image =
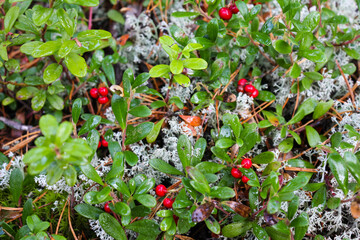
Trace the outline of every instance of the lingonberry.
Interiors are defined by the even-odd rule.
[[[221,19],[226,20],[226,21],[231,19],[232,17],[232,13],[229,8],[224,7],[219,10],[219,15]]]
[[[102,145],[101,141],[99,141],[98,146],[99,149]]]
[[[243,159],[241,163],[242,167],[247,169],[251,168],[252,164],[252,163],[251,159],[247,158]]]
[[[105,212],[110,213],[111,211],[111,210],[108,203],[105,203],[104,208]]]
[[[253,85],[249,84],[247,85],[246,85],[244,89],[246,91],[244,92],[251,93],[256,89]]]
[[[259,94],[259,92],[256,88],[250,95],[250,97],[256,98]]]
[[[239,10],[236,5],[235,3],[231,4],[229,7],[230,11],[234,14],[236,14],[240,11]]]
[[[163,205],[167,208],[172,208],[172,206],[174,202],[175,201],[169,198],[165,198],[163,202]]]
[[[242,175],[242,182],[247,183],[250,179],[244,175],[243,177]]]
[[[104,147],[108,147],[108,142],[104,139],[101,140],[101,145]]]
[[[242,174],[240,170],[236,168],[232,168],[231,173],[231,174],[233,177],[238,179],[242,177]]]
[[[109,101],[108,97],[104,96],[98,98],[98,102],[101,104],[105,104]]]
[[[90,91],[90,96],[95,99],[97,99],[99,96],[99,92],[97,88],[92,88]]]
[[[108,89],[105,87],[100,87],[98,90],[99,94],[102,96],[107,96],[108,94]]]
[[[245,79],[240,79],[238,82],[238,86],[245,86],[247,82],[247,80]]]
[[[157,196],[161,197],[165,196],[166,192],[167,194],[167,189],[164,185],[160,184],[162,185],[158,185],[155,190]]]
[[[238,85],[236,89],[237,92],[244,92],[244,86],[240,85]]]

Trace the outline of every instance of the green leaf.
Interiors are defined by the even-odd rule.
[[[16,98],[20,100],[26,100],[35,96],[39,91],[39,89],[35,87],[29,86],[28,87],[24,87],[19,90],[16,94]]]
[[[299,205],[299,197],[295,195],[294,195],[293,199],[289,202],[288,207],[288,219],[290,219],[291,220],[295,215],[298,209]]]
[[[218,142],[217,140],[215,146],[222,149],[226,149],[230,147],[235,144],[235,141],[231,139],[225,138],[221,138],[223,139],[219,139]]]
[[[55,109],[60,111],[63,110],[64,106],[64,99],[57,95],[53,95],[47,94],[47,99],[51,106]]]
[[[307,126],[305,127],[307,139],[309,144],[311,147],[315,147],[317,145],[321,143],[321,139],[319,134],[318,133],[314,128],[310,126]]]
[[[272,227],[265,227],[266,231],[273,240],[290,240],[291,238],[291,233],[289,227],[283,222],[285,221],[281,221],[276,224],[271,226]]]
[[[105,184],[102,181],[101,177],[99,175],[96,171],[94,167],[90,164],[88,164],[80,166],[81,171],[83,172],[85,176],[97,183],[98,183],[103,186]]]
[[[9,182],[10,188],[10,192],[12,196],[13,201],[16,203],[18,203],[18,201],[22,193],[23,187],[23,181],[24,177],[23,173],[19,168],[15,168],[11,173]]]
[[[139,86],[145,83],[150,78],[150,74],[148,73],[142,73],[136,77],[134,82],[132,82],[132,85],[131,83],[133,89],[134,89]]]
[[[85,77],[87,73],[87,65],[85,59],[77,54],[73,53],[69,53],[65,58],[64,62],[66,66],[72,74],[78,77]]]
[[[112,58],[108,57],[105,57],[101,64],[103,70],[106,76],[110,83],[114,85],[115,83],[115,73],[114,68],[112,64]]]
[[[267,164],[273,161],[275,157],[275,154],[273,152],[267,151],[269,152],[264,152],[256,156],[252,159],[252,162],[258,164]]]
[[[299,77],[301,73],[301,69],[297,63],[295,62],[292,67],[289,73],[289,76],[292,78],[297,78]]]
[[[115,205],[115,209],[116,213],[117,213],[123,216],[130,216],[131,212],[131,209],[130,208],[126,203],[122,202],[117,202]]]
[[[317,119],[319,118],[328,112],[334,103],[334,102],[332,99],[327,102],[320,102],[315,108],[313,115],[313,119]]]
[[[175,59],[172,62],[171,60],[170,67],[170,71],[174,74],[179,74],[183,71],[184,67],[183,62],[181,60]]]
[[[286,153],[290,152],[293,147],[293,142],[294,138],[288,138],[284,140],[283,140],[279,145],[278,147],[281,152]]]
[[[274,214],[278,212],[281,206],[281,200],[280,202],[279,197],[274,197],[270,199],[267,206],[267,210],[269,214]]]
[[[196,168],[199,170],[203,173],[205,174],[208,173],[214,174],[220,171],[226,167],[225,165],[216,163],[214,162],[202,162],[198,164],[197,163]]]
[[[159,171],[168,174],[179,175],[183,175],[183,173],[164,161],[160,159],[151,159],[149,162],[150,166]]]
[[[77,173],[75,168],[71,165],[69,165],[65,170],[63,173],[63,175],[68,186],[74,186],[77,180]]]
[[[312,203],[312,207],[316,207],[320,205],[322,205],[323,206],[319,209],[322,211],[325,207],[326,201],[326,186],[322,185],[319,190],[313,195]]]
[[[167,231],[171,228],[171,224],[172,225],[174,220],[173,220],[172,216],[168,217],[167,217],[162,220],[160,225],[160,229],[163,231]]]
[[[80,136],[90,131],[91,130],[96,128],[101,122],[101,116],[96,115],[92,115],[83,125],[79,131],[78,135]]]
[[[171,24],[170,31],[172,36],[177,42],[183,46],[187,45],[189,38],[184,31],[175,24],[173,24],[172,26]],[[169,46],[173,44],[175,42],[172,42]]]
[[[210,197],[218,198],[222,199],[226,199],[231,198],[235,196],[235,193],[233,189],[228,187],[220,187],[216,186],[211,188]]]
[[[110,18],[112,20],[121,24],[124,24],[125,22],[124,18],[120,12],[116,10],[112,9],[110,9],[107,13],[108,18]]]
[[[309,27],[310,31],[312,31],[319,25],[320,19],[320,13],[317,11],[312,11],[306,16],[303,22],[304,25],[308,27]]]
[[[133,222],[133,223],[126,226],[126,228],[136,232],[139,233],[143,234],[147,236],[158,236],[161,232],[157,223],[152,220],[147,219],[143,219]]]
[[[281,39],[282,40],[276,40],[273,44],[274,49],[278,52],[282,54],[290,54],[292,50],[291,46],[285,41]]]
[[[152,130],[154,126],[154,123],[150,122],[144,122],[134,127],[131,125],[130,124],[127,128],[126,135],[125,145],[127,145],[138,142],[146,137]]]
[[[258,100],[270,102],[269,101],[275,100],[275,98],[276,98],[274,94],[268,91],[265,91],[261,90],[260,92],[259,90],[259,95],[257,97]]]
[[[171,15],[174,17],[180,18],[187,17],[194,17],[200,15],[200,13],[196,12],[189,12],[183,11],[185,12],[173,12]]]
[[[332,198],[330,198],[327,202],[327,204],[328,208],[333,209],[331,210],[338,208],[340,206],[341,200],[340,198],[334,197]]]
[[[317,72],[304,72],[304,75],[309,78],[313,80],[318,81],[323,79],[323,75]]]
[[[96,220],[99,219],[100,214],[104,213],[105,212],[98,208],[85,203],[80,203],[82,204],[79,204],[74,207],[75,211],[81,215],[81,216],[92,219]]]
[[[46,23],[46,22],[51,16],[53,12],[53,8],[45,8],[40,5],[35,5],[33,8],[32,20],[36,26],[40,26]]]
[[[301,139],[299,135],[295,132],[290,130],[287,131],[293,136],[293,137],[297,143],[298,144],[300,145],[301,143]]]
[[[56,14],[57,12],[57,17],[62,27],[69,36],[72,37],[75,31],[75,23],[74,19],[70,18],[69,14],[62,8],[58,8]]]
[[[76,124],[78,121],[82,108],[82,100],[79,98],[78,98],[73,102],[72,107],[72,118],[74,123]]]
[[[137,165],[136,164],[138,161],[138,156],[134,153],[130,151],[125,151],[123,152],[124,156],[124,157],[127,163],[131,166]]]
[[[260,240],[269,240],[269,236],[263,228],[256,223],[254,221],[252,225],[253,229],[253,232],[257,239]]]
[[[148,194],[136,194],[135,193],[134,198],[143,205],[150,208],[155,207],[157,202],[155,198],[155,197],[152,196]]]
[[[120,96],[115,94],[112,98],[111,101],[111,106],[117,121],[118,121],[121,128],[123,129],[127,128],[126,127],[127,110],[128,106],[126,100],[126,99]]]
[[[303,176],[297,176],[291,180],[280,190],[279,195],[281,199],[282,200],[287,197],[286,195],[290,193],[291,193],[291,200],[293,196],[293,194],[292,193],[297,190],[303,187],[307,184],[309,180],[307,177]]]
[[[57,40],[58,41],[48,41],[44,43],[40,44],[37,45],[31,53],[34,58],[38,58],[52,55],[56,53],[59,49],[61,46],[61,41]]]
[[[302,52],[303,56],[309,60],[316,63],[321,63],[326,61],[327,60],[324,52],[320,50],[316,49],[307,49]]]
[[[39,123],[39,125],[43,135],[47,138],[51,138],[55,136],[57,131],[58,125],[58,123],[55,117],[51,115],[47,114],[47,115],[41,117]]]
[[[252,32],[251,35],[254,41],[258,42],[264,45],[269,46],[272,42],[268,34],[267,34],[260,32]]]
[[[67,56],[75,46],[76,44],[77,43],[73,40],[67,40],[63,42],[59,50],[58,49],[58,53],[59,57],[63,58]]]
[[[250,179],[247,183],[249,186],[257,187],[260,187],[259,181],[257,176],[254,170],[250,168],[250,169],[241,168],[240,170],[243,174],[244,175]]]
[[[103,213],[99,215],[99,222],[103,230],[112,237],[117,240],[126,240],[127,238],[125,233],[121,225],[120,224],[114,217],[107,213]]]
[[[60,65],[56,63],[52,63],[44,70],[43,77],[45,83],[48,84],[52,83],[53,82],[59,78],[60,78],[63,69],[62,65]]]
[[[177,149],[180,160],[184,169],[188,166],[190,166],[191,157],[191,153],[192,149],[190,141],[186,135],[181,135],[178,140],[177,145]]]
[[[56,135],[55,142],[59,147],[69,138],[72,132],[73,128],[72,124],[70,122],[64,121],[66,122],[62,122],[57,129]]]
[[[20,8],[17,6],[12,6],[8,11],[5,16],[4,21],[4,29],[6,34],[9,33],[18,17],[20,12]]]
[[[208,23],[207,28],[207,33],[208,35],[210,40],[214,42],[216,41],[218,34],[219,28],[218,24],[218,20],[215,18],[211,19]]]
[[[233,238],[246,233],[247,231],[251,226],[251,225],[246,222],[237,222],[226,225],[222,229],[222,235],[229,238]]]
[[[358,60],[360,60],[360,53],[354,49],[346,48],[342,49],[352,58]],[[359,1],[360,2],[359,0],[356,1]],[[360,10],[360,7],[359,8]]]
[[[157,65],[150,69],[149,73],[151,77],[155,78],[158,77],[164,77],[168,78],[169,74],[168,73],[170,72],[170,68],[169,65],[159,64],[161,65]]]
[[[146,139],[148,143],[154,143],[157,138],[160,132],[162,125],[165,120],[165,118],[162,119],[155,124],[154,127],[151,132],[147,135]]]
[[[190,83],[190,80],[186,75],[182,74],[176,74],[178,75],[174,75],[174,79],[176,83],[177,82],[179,84],[185,86],[183,87],[187,87]]]
[[[209,230],[214,233],[216,234],[220,234],[220,226],[219,222],[216,219],[212,218],[213,219],[208,218],[210,219],[205,219],[205,223]]]
[[[352,63],[348,63],[350,64],[347,64],[343,66],[342,67],[343,72],[346,74],[353,74],[356,70],[356,66]]]
[[[330,153],[328,157],[328,163],[330,168],[338,183],[340,188],[341,188],[345,195],[347,195],[348,191],[348,172],[346,166],[346,164],[342,157],[337,153]]]
[[[360,163],[357,157],[351,152],[345,152],[344,156],[344,160],[348,170],[349,170],[358,183],[360,183],[360,175],[359,171],[360,167]]]
[[[192,157],[190,163],[191,166],[194,166],[201,162],[202,159],[204,155],[206,149],[207,143],[205,139],[203,138],[199,138],[196,143],[195,143]]]
[[[146,106],[144,105],[140,105],[138,106],[133,108],[129,110],[129,113],[134,116],[137,117],[147,117],[151,115],[152,113],[150,109]]]
[[[202,70],[207,68],[208,64],[204,59],[200,58],[190,58],[188,59],[184,59],[183,62],[185,68],[189,68],[195,70]]]
[[[219,148],[214,146],[215,147],[211,147],[211,150],[214,155],[219,158],[228,162],[231,162],[231,158],[229,156],[226,152],[225,150]]]
[[[121,179],[117,178],[114,178],[108,181],[108,183],[112,186],[118,191],[127,197],[130,197],[131,195],[131,194],[128,187],[127,187],[126,183],[124,183]]]

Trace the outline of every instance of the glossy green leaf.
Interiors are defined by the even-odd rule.
[[[101,184],[99,185],[104,185],[101,178],[98,173],[97,173],[95,169],[91,164],[86,164],[88,165],[84,165],[80,166],[81,171],[85,174],[84,175],[95,182]]]
[[[13,202],[17,203],[22,193],[23,187],[23,183],[24,177],[23,172],[18,168],[16,168],[12,171],[11,171],[9,183],[10,187],[9,187],[11,195],[12,195]]]
[[[305,127],[307,139],[309,144],[311,147],[315,147],[316,145],[321,143],[320,135],[318,133],[314,128],[310,126],[307,126]]]
[[[275,154],[273,152],[267,151],[269,152],[264,152],[255,156],[252,160],[253,163],[260,164],[265,164],[269,163],[273,161],[275,157]]]
[[[72,118],[74,123],[76,124],[78,121],[82,108],[82,100],[79,98],[78,98],[73,102],[72,107]]]
[[[214,218],[205,219],[205,223],[209,230],[214,233],[216,234],[220,234],[220,225],[218,221]]]
[[[228,187],[220,187],[216,186],[211,188],[210,197],[218,198],[222,199],[226,199],[231,198],[235,196],[235,193],[233,189]]]
[[[92,115],[83,125],[79,131],[78,135],[80,136],[90,131],[91,130],[96,128],[101,122],[101,116],[96,115]]]
[[[85,203],[80,203],[82,204],[79,204],[74,207],[75,211],[81,215],[81,216],[92,219],[97,220],[101,214],[105,212],[98,208]]]
[[[129,112],[132,115],[136,117],[147,117],[151,115],[152,114],[151,110],[146,106],[144,105],[140,105],[130,109]]]
[[[53,12],[53,8],[45,8],[40,5],[35,5],[33,9],[33,12],[32,17],[33,21],[36,26],[40,26],[46,23],[46,22],[51,16]]]
[[[18,17],[20,12],[20,8],[17,6],[12,6],[8,11],[5,16],[4,21],[4,28],[6,35],[11,30],[14,24]]]
[[[147,219],[141,219],[143,220],[136,221],[127,226],[126,227],[126,228],[136,232],[139,233],[143,234],[147,236],[156,236],[160,234],[161,232],[159,228],[159,226],[155,221]]]
[[[135,193],[134,198],[143,205],[150,208],[155,207],[157,202],[155,198],[155,197],[152,196],[148,194],[136,194]]]
[[[284,140],[279,144],[279,146],[278,147],[281,152],[286,153],[290,152],[292,150],[293,146],[293,144],[294,138],[288,138]]]
[[[265,227],[266,231],[273,240],[291,240],[291,233],[289,227],[283,222],[285,221],[279,221],[278,223],[269,227]]]
[[[175,168],[166,162],[160,159],[151,159],[149,162],[150,166],[159,171],[168,174],[179,175],[183,175],[183,173]]]
[[[240,235],[244,234],[248,231],[247,230],[252,226],[246,222],[234,222],[223,227],[222,230],[222,234],[226,237],[231,238],[236,237]]]
[[[174,75],[174,78],[175,82],[176,82],[181,85],[184,85],[182,86],[186,87],[190,84],[190,80],[189,77],[185,76],[187,75],[181,74],[176,74],[178,75]]]
[[[341,188],[345,195],[347,195],[348,189],[348,173],[346,165],[346,163],[341,156],[337,153],[330,153],[328,157],[328,163],[332,173],[335,177],[338,183],[340,188]]]
[[[112,9],[110,9],[107,13],[108,18],[110,18],[112,20],[121,24],[124,24],[125,22],[125,20],[121,13],[119,11]]]
[[[208,65],[206,61],[204,59],[198,58],[191,58],[183,60],[183,63],[185,68],[189,68],[195,70],[201,70],[206,69]]]
[[[178,154],[181,162],[184,169],[188,166],[190,165],[192,148],[191,145],[190,141],[186,135],[181,135],[178,140],[177,147]]]
[[[320,102],[315,108],[313,115],[313,119],[317,119],[319,118],[328,112],[334,103],[334,102],[332,99],[327,102]]]
[[[126,240],[127,238],[125,233],[124,230],[120,224],[114,217],[107,213],[103,213],[99,215],[99,222],[103,230],[112,237],[117,240]]]
[[[56,63],[52,63],[45,69],[43,75],[43,79],[46,84],[49,84],[53,82],[59,78],[60,78],[63,69],[62,65],[60,65]]]
[[[165,65],[161,64],[163,65],[157,65],[150,69],[149,73],[151,77],[155,78],[158,77],[168,77],[168,73],[170,72],[170,68],[169,65]]]
[[[148,143],[154,143],[157,138],[160,132],[162,126],[165,120],[165,118],[162,119],[154,125],[154,127],[150,133],[146,136],[146,139]]]
[[[278,52],[282,54],[287,54],[291,53],[292,49],[290,45],[285,41],[281,39],[280,40],[276,40],[273,44],[274,49]]]
[[[72,74],[78,77],[85,77],[87,73],[87,65],[85,59],[77,54],[73,53],[69,53],[65,58],[64,62],[66,66]]]
[[[126,134],[127,134],[125,142],[125,145],[127,145],[138,142],[146,137],[152,130],[154,126],[154,123],[150,122],[145,122],[133,127],[132,125],[128,125]]]
[[[344,160],[347,167],[347,168],[356,180],[359,184],[360,182],[360,175],[359,171],[360,167],[360,162],[356,155],[351,152],[345,152],[344,155]]]
[[[37,45],[31,53],[33,57],[38,58],[52,55],[56,53],[59,49],[61,47],[61,43],[58,39],[57,41],[48,41],[44,43],[40,44]]]

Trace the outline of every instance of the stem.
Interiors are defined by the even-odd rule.
[[[168,90],[164,101],[166,102],[164,103],[168,103],[169,99],[170,92],[172,83],[173,83],[173,76],[175,75],[172,74],[170,79],[169,84]]]

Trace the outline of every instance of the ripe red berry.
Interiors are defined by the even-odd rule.
[[[99,149],[102,145],[101,141],[99,141],[98,146]]]
[[[172,208],[172,206],[174,202],[175,201],[169,198],[165,198],[163,202],[163,205],[167,208]]]
[[[236,89],[237,92],[244,92],[244,86],[240,85],[238,85]]]
[[[253,85],[249,84],[247,85],[246,85],[244,89],[245,89],[245,92],[250,93],[251,93],[256,89]]]
[[[239,169],[235,168],[232,168],[231,173],[231,174],[233,177],[238,179],[242,177],[242,173]]]
[[[174,219],[176,225],[178,223],[179,217],[175,215],[173,215],[173,219]]]
[[[234,14],[236,14],[240,11],[239,10],[236,5],[235,3],[231,4],[229,7],[230,11]]]
[[[104,139],[101,140],[101,145],[104,147],[108,147],[108,142]]]
[[[90,96],[95,99],[97,99],[99,96],[99,92],[97,88],[92,88],[90,91]]]
[[[251,94],[250,97],[256,98],[259,94],[259,92],[256,88]]]
[[[221,19],[226,20],[230,20],[232,17],[232,13],[229,8],[224,7],[219,10],[219,15]]]
[[[242,175],[242,182],[247,183],[250,179],[244,175],[243,177]]]
[[[105,104],[109,101],[108,97],[104,96],[98,98],[98,102],[101,104]]]
[[[243,159],[241,163],[242,167],[247,169],[251,168],[252,164],[252,163],[251,159],[247,158]]]
[[[107,96],[108,94],[108,89],[104,87],[100,87],[98,90],[100,95],[103,96]]]
[[[105,212],[110,213],[111,211],[111,210],[108,203],[105,203],[104,208]]]
[[[238,85],[241,86],[245,86],[247,82],[247,80],[245,79],[241,79],[238,81]]]
[[[157,196],[161,197],[165,196],[166,192],[167,194],[167,189],[164,185],[160,184],[162,185],[158,185],[155,190]]]

